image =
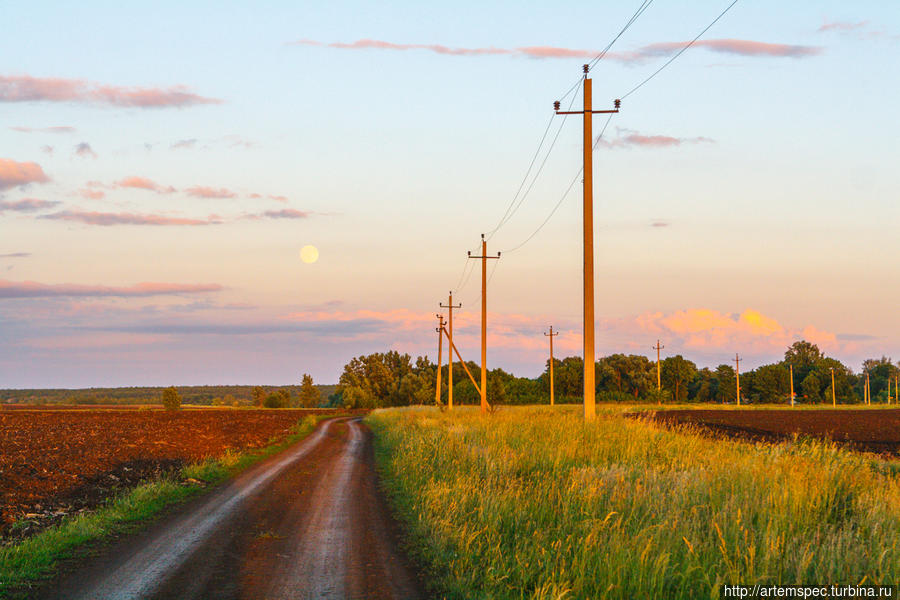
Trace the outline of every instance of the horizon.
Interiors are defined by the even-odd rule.
[[[478,359],[478,278],[465,254],[488,232],[488,253],[503,253],[488,269],[488,366],[533,379],[545,368],[547,326],[563,333],[554,343],[557,356],[581,356],[581,193],[574,181],[581,161],[581,128],[576,119],[551,118],[553,100],[581,102],[577,93],[564,96],[589,61],[615,36],[635,7],[582,5],[579,20],[549,5],[479,4],[424,6],[407,2],[377,8],[356,2],[322,5],[120,6],[89,2],[75,6],[14,5],[6,8],[11,29],[0,43],[0,140],[0,389],[70,389],[207,385],[267,385],[247,381],[297,381],[307,371],[317,381],[338,381],[343,365],[355,356],[391,350],[436,360],[435,314],[451,289],[464,308],[455,315],[455,340],[465,360]],[[769,1],[736,5],[688,50],[643,87],[636,88],[729,4],[705,0],[687,7],[651,6],[592,69],[595,109],[623,96],[621,114],[593,121],[595,137],[609,124],[594,150],[596,358],[619,352],[656,358],[650,347],[660,339],[666,356],[681,355],[703,368],[726,364],[737,351],[748,369],[780,361],[792,342],[805,339],[857,372],[865,358],[900,357],[900,324],[893,318],[900,282],[897,265],[900,182],[894,167],[900,123],[892,117],[900,83],[885,76],[884,58],[900,45],[900,15],[877,1],[785,6]],[[523,178],[534,156],[541,176]]]

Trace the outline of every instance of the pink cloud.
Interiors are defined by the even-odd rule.
[[[68,126],[56,126],[41,128],[35,128],[20,126],[11,126],[10,129],[16,131],[24,133],[40,132],[45,133],[72,133],[76,131],[74,127]]]
[[[423,50],[445,55],[464,56],[507,55],[538,59],[577,58],[592,58],[601,53],[597,50],[568,48],[548,46],[530,46],[511,48],[481,47],[471,48],[450,47],[434,44],[401,44],[378,40],[364,39],[349,43],[336,42],[326,43],[306,39],[302,39],[289,44],[315,46],[343,49],[374,49],[400,51],[413,50]],[[821,53],[822,49],[818,47],[761,42],[749,40],[728,39],[699,40],[692,45],[706,48],[712,51],[747,56],[790,57],[797,58],[815,55]],[[646,45],[633,51],[606,54],[606,59],[627,63],[643,62],[651,58],[671,54],[687,46],[690,42],[663,42]]]
[[[286,196],[280,195],[269,195],[268,197],[271,199],[281,202],[288,202],[289,200]]]
[[[19,186],[23,186],[32,183],[44,183],[50,180],[40,166],[33,162],[18,162],[11,159],[0,158],[0,191]]]
[[[148,108],[179,107],[206,104],[220,104],[222,100],[204,97],[191,93],[185,86],[175,86],[164,88],[126,87],[100,84],[79,79],[41,78],[23,75],[21,76],[0,76],[0,102],[75,102],[88,104]]]
[[[645,147],[656,148],[675,147],[684,144],[711,143],[716,143],[710,138],[701,136],[690,138],[681,138],[663,135],[645,135],[635,131],[624,129],[619,129],[619,137],[613,140],[599,139],[600,146],[612,149],[635,147]]]
[[[238,194],[226,188],[216,188],[201,186],[192,186],[184,191],[189,195],[195,197],[217,199],[235,198]]]
[[[139,176],[129,176],[115,183],[115,185],[119,187],[141,189],[152,191],[163,194],[168,194],[176,191],[175,187],[167,186],[169,187],[163,186],[147,178]]]
[[[269,218],[280,219],[299,219],[308,218],[310,214],[309,212],[286,208],[287,209],[265,211],[261,215]]]
[[[63,211],[41,216],[40,218],[46,219],[79,222],[92,225],[106,226],[121,225],[144,225],[165,226],[169,225],[188,226],[196,226],[221,224],[222,220],[216,215],[211,215],[206,219],[197,219],[167,216],[156,214],[150,214],[94,212],[74,210],[76,211]]]
[[[839,31],[844,32],[858,30],[868,25],[869,21],[864,20],[855,23],[851,22],[842,21],[826,22],[818,28],[817,32]]]
[[[85,188],[78,190],[78,194],[85,198],[93,200],[97,200],[101,199],[105,197],[105,192],[99,189]]]
[[[32,198],[24,198],[17,201],[6,201],[0,200],[0,213],[7,210],[21,212],[31,212],[48,208],[58,205],[58,201],[51,201]]]
[[[142,297],[162,295],[203,293],[222,291],[223,287],[218,284],[189,284],[146,282],[124,287],[76,284],[45,284],[31,281],[17,282],[5,280],[0,280],[0,298],[70,297]]]

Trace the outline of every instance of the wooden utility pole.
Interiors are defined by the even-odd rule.
[[[739,369],[739,364],[741,360],[736,352],[735,358],[736,366],[736,401],[739,407],[741,403],[740,398],[740,392]]]
[[[482,243],[482,252],[481,256],[471,256],[471,251],[468,252],[469,258],[481,259],[482,263],[482,283],[481,306],[481,384],[480,388],[481,402],[481,412],[484,413],[488,411],[488,405],[486,395],[487,375],[486,368],[486,342],[487,320],[487,269],[486,267],[488,259],[500,259],[500,253],[498,252],[497,256],[487,256],[487,250],[486,241],[481,233]]]
[[[551,324],[549,334],[544,332],[544,335],[549,337],[550,343],[550,361],[549,365],[550,385],[550,405],[554,407],[554,374],[553,341],[553,337],[558,336],[558,332],[554,333],[552,325]]]
[[[584,371],[584,414],[586,420],[591,421],[596,417],[595,396],[595,370],[594,309],[593,236],[592,162],[593,141],[592,128],[592,115],[600,113],[619,113],[620,99],[614,101],[615,110],[592,111],[592,80],[588,77],[589,65],[585,64],[583,68],[584,75],[583,88],[583,111],[560,111],[560,101],[555,101],[554,106],[556,114],[581,114],[583,118],[583,281],[584,349],[583,353]]]
[[[454,308],[461,308],[463,304],[455,305],[453,304],[452,295],[452,291],[449,291],[448,304],[444,305],[439,303],[439,307],[447,308],[449,312],[448,321],[448,337],[449,343],[452,343],[453,327],[453,312]],[[448,350],[449,359],[448,366],[448,410],[453,410],[453,352]]]
[[[794,406],[795,402],[794,386],[793,373],[792,364],[790,364],[790,402],[792,407]]]
[[[435,328],[439,335],[439,349],[436,379],[436,386],[435,405],[440,407],[441,380],[442,358],[442,345],[444,325],[443,315],[437,314],[436,316],[439,320],[439,327]],[[448,354],[450,353],[450,349],[448,345]]]
[[[831,376],[831,387],[832,393],[833,407],[836,407],[835,381],[834,376],[834,368],[830,366]]]
[[[660,350],[666,347],[661,345],[658,339],[655,347],[651,347],[657,349],[657,359],[656,363],[657,369],[657,387],[658,391],[661,391],[661,380],[660,357]]]
[[[868,371],[866,373],[866,380],[865,384],[866,388],[866,403],[870,405],[871,405],[871,396],[870,379]]]

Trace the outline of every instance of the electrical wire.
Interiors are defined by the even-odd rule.
[[[739,1],[733,0],[730,5],[723,10],[717,17],[686,45],[654,72],[625,94],[621,96],[621,99],[625,99],[643,86],[652,79],[682,54],[689,48],[717,22]]]
[[[516,251],[525,245],[539,233],[550,220],[566,198],[580,175],[583,173],[583,166],[578,171],[573,179],[559,200],[548,215],[532,234],[531,234],[522,242],[513,248],[500,252],[507,254]],[[594,151],[602,138],[614,114],[610,113],[608,118],[602,129],[600,134],[592,147],[592,152]]]

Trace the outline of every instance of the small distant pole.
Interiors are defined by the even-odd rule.
[[[871,398],[870,377],[868,371],[866,373],[866,392],[867,404],[871,406]]]
[[[657,390],[661,392],[661,380],[660,357],[660,350],[666,347],[660,345],[660,341],[658,338],[656,346],[651,347],[657,349],[657,359],[656,363],[657,371]]]
[[[486,343],[487,321],[487,278],[486,271],[487,259],[500,259],[500,253],[498,252],[497,256],[487,256],[487,244],[483,234],[481,234],[482,242],[482,256],[471,256],[471,252],[468,253],[469,258],[481,259],[482,265],[481,330],[481,387],[480,391],[481,401],[481,412],[485,414],[488,410],[488,404],[486,396],[487,375],[486,372]]]
[[[553,354],[553,337],[558,336],[558,332],[554,333],[552,325],[551,324],[549,333],[544,333],[544,335],[549,337],[550,343],[550,365],[549,369],[550,379],[550,405],[554,407],[554,378],[553,361],[554,363]]]
[[[440,406],[441,379],[442,359],[442,345],[444,325],[443,316],[444,315],[436,314],[436,316],[439,320],[439,327],[435,329],[439,334],[439,349],[436,380],[436,386],[435,405]]]
[[[832,393],[833,407],[836,407],[836,398],[835,387],[834,368],[830,366],[831,376],[831,384]]]
[[[463,304],[453,305],[452,291],[449,291],[448,305],[444,305],[439,303],[439,307],[448,308],[449,313],[447,330],[448,334],[448,344],[452,344],[453,328],[453,312],[454,308],[461,308]],[[453,355],[452,351],[448,350],[449,361],[448,366],[448,410],[453,410]]]
[[[794,384],[793,377],[793,373],[792,364],[789,364],[790,370],[790,401],[792,408],[795,404]]]
[[[739,369],[739,364],[742,360],[736,352],[735,358],[736,368],[736,382],[737,404],[739,407],[741,403],[740,398],[740,392]]]

